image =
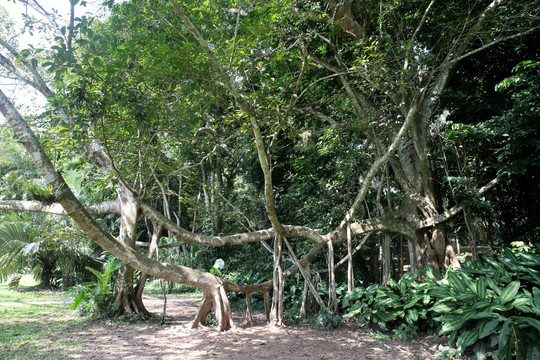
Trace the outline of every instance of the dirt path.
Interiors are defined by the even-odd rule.
[[[218,333],[213,327],[190,329],[188,325],[195,315],[198,301],[191,299],[168,299],[166,324],[142,322],[129,323],[123,322],[96,321],[72,328],[69,333],[51,334],[51,347],[43,352],[49,357],[84,359],[132,359],[183,359],[187,360],[204,359],[237,359],[241,360],[262,359],[304,359],[339,359],[343,360],[380,359],[396,360],[403,359],[436,359],[435,354],[443,341],[436,337],[428,337],[418,338],[409,343],[389,340],[383,341],[374,339],[372,333],[355,324],[347,324],[330,331],[317,330],[304,326],[294,326],[275,328],[267,326],[263,314],[255,314],[255,325],[222,333]],[[162,309],[162,301],[157,299],[148,299],[144,302],[152,313],[160,314]],[[52,345],[56,342],[73,344],[68,353]],[[244,320],[244,313],[236,312],[234,318],[237,325],[241,325]]]

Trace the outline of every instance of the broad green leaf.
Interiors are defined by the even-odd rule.
[[[473,309],[478,310],[485,308],[491,305],[491,303],[487,301],[483,300],[485,301],[480,301],[476,303],[473,305]]]
[[[504,255],[515,264],[519,264],[519,259],[517,257],[510,249],[506,248],[505,250],[504,248]]]
[[[438,287],[436,287],[429,290],[429,295],[435,297],[439,299],[447,298],[452,296],[451,292],[446,288]]]
[[[80,305],[84,299],[86,294],[86,293],[84,289],[81,289],[77,294],[70,308],[72,310],[76,310]]]
[[[459,316],[452,319],[452,320],[445,323],[443,325],[439,333],[441,335],[443,335],[459,329],[464,325],[465,321],[461,316]]]
[[[437,313],[447,313],[455,311],[456,307],[456,305],[455,304],[451,304],[454,306],[450,306],[449,304],[445,303],[439,303],[432,307],[430,310]]]
[[[477,293],[477,289],[476,284],[468,274],[464,272],[460,272],[462,273],[460,274],[463,282],[472,292],[476,294]]]
[[[504,323],[501,329],[501,331],[499,337],[499,352],[500,354],[504,354],[508,353],[508,348],[512,343],[513,338],[512,333],[511,320],[507,319]]]
[[[510,310],[513,308],[509,305],[495,304],[491,306],[491,310],[494,311],[505,312]]]
[[[522,265],[539,268],[540,266],[540,254],[525,253],[521,253],[520,256],[520,262]]]
[[[448,274],[448,279],[449,283],[454,289],[458,291],[458,293],[464,293],[467,289],[465,284],[459,277],[456,273],[455,271],[450,271]]]
[[[535,328],[540,334],[540,320],[532,318],[533,317],[525,317],[517,316],[513,319],[519,320],[526,323]]]
[[[486,350],[487,344],[483,341],[478,341],[480,342],[476,342],[474,348],[474,353],[476,360],[486,360],[488,355],[486,354]]]
[[[514,298],[518,291],[520,286],[520,282],[518,281],[514,281],[508,285],[501,293],[500,298],[501,304],[505,304]]]
[[[486,319],[490,318],[495,319],[505,319],[503,316],[497,313],[491,312],[480,312],[471,317],[473,319]]]
[[[493,320],[485,320],[479,323],[478,330],[479,339],[481,339],[487,336],[489,336],[493,334],[498,325],[501,321],[500,319],[497,319]]]
[[[426,265],[425,269],[425,273],[428,278],[433,280],[437,280],[441,278],[442,276],[438,273],[433,270],[430,266]]]
[[[418,316],[419,314],[417,309],[415,308],[407,310],[407,320],[408,322],[413,323],[417,321],[418,320]]]
[[[342,306],[345,308],[349,306],[350,302],[357,300],[363,296],[365,292],[364,288],[359,287],[355,287],[352,292],[349,292],[344,295],[342,302]]]
[[[484,276],[482,276],[477,279],[477,282],[476,286],[478,298],[482,300],[485,299],[487,289],[486,280]]]
[[[466,321],[472,318],[477,314],[478,314],[478,311],[474,309],[466,309],[463,311],[462,318]]]
[[[533,291],[534,304],[536,308],[540,309],[540,288],[539,290],[536,286],[535,288],[534,286]]]
[[[422,297],[417,295],[413,297],[413,299],[404,305],[403,308],[405,310],[410,308],[414,306],[418,301],[422,299]]]
[[[533,312],[532,304],[531,303],[530,299],[523,297],[521,297],[516,299],[512,302],[511,306],[520,311],[525,312]]]
[[[457,295],[455,298],[455,299],[459,301],[464,302],[471,304],[476,302],[477,300],[477,296],[475,293],[467,292],[466,293],[462,293]]]
[[[488,277],[486,279],[487,284],[496,294],[500,296],[501,292],[501,290],[497,284],[492,278]]]
[[[524,268],[524,272],[525,271],[529,274],[528,279],[531,283],[538,285],[540,285],[540,277],[538,272],[533,269],[528,268]],[[523,280],[526,277],[522,277]]]
[[[474,344],[478,339],[478,333],[477,329],[471,329],[473,330],[468,330],[464,332],[460,335],[459,336],[456,342],[456,345],[465,348]]]

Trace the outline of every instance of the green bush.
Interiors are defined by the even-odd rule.
[[[394,331],[394,338],[401,336],[405,340],[418,331],[437,331],[441,335],[448,335],[450,343],[455,343],[460,351],[472,347],[478,360],[492,357],[498,359],[540,359],[540,347],[538,341],[540,331],[540,255],[528,253],[514,253],[507,249],[503,256],[481,257],[479,261],[474,262],[469,258],[465,260],[462,269],[446,271],[444,277],[427,267],[425,271],[405,275],[397,282],[392,280],[385,286],[372,285],[366,288],[358,288],[342,297],[342,305],[346,318],[356,317],[359,322],[366,323],[375,328]]]
[[[83,314],[91,314],[100,317],[108,317],[112,316],[113,306],[114,304],[112,291],[114,282],[113,275],[122,265],[121,261],[113,257],[105,263],[102,272],[89,267],[86,268],[96,276],[96,282],[88,282],[71,287],[67,294],[69,298],[74,298],[70,309],[74,310],[78,309]]]
[[[338,315],[333,314],[332,311],[321,310],[317,316],[313,320],[311,325],[317,329],[326,330],[330,330],[335,328],[339,326],[342,322],[342,317]]]
[[[342,297],[342,307],[346,310],[344,318],[356,317],[358,321],[378,330],[393,330],[394,338],[401,337],[406,340],[419,331],[426,331],[433,327],[433,321],[428,315],[428,309],[433,302],[429,292],[434,283],[435,272],[429,271],[429,276],[424,283],[416,280],[420,275],[428,275],[424,272],[408,273],[397,281],[390,279],[387,285],[379,287],[376,283],[366,288],[356,288]]]
[[[473,347],[477,358],[481,359],[496,355],[500,359],[512,359],[515,355],[521,359],[540,359],[540,347],[537,342],[540,335],[540,276],[540,256],[536,254],[516,253],[506,250],[503,257],[497,256],[493,259],[482,256],[479,261],[474,262],[468,257],[460,270],[448,270],[439,287],[431,290],[430,295],[436,298],[436,304],[429,310],[435,314],[434,319],[440,323],[440,334],[447,334],[451,342],[455,342],[459,348]]]

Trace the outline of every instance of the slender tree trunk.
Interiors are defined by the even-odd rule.
[[[409,263],[409,271],[413,273],[417,271],[419,267],[418,262],[417,247],[416,245],[413,241],[409,240],[408,241],[407,245],[408,243]]]
[[[468,235],[469,241],[469,245],[471,249],[472,255],[473,260],[478,260],[478,255],[477,244],[476,235],[474,229],[471,213],[470,207],[468,206],[463,209],[465,223],[468,230],[469,236]]]
[[[273,282],[273,293],[272,306],[270,314],[270,323],[276,326],[281,326],[283,323],[283,299],[284,281],[282,269],[282,239],[280,235],[276,234],[274,241],[274,259]]]
[[[347,278],[347,282],[348,292],[352,292],[354,288],[354,276],[353,261],[352,240],[350,224],[348,222],[347,227],[347,247],[348,261]]]
[[[302,295],[302,299],[301,306],[299,312],[301,316],[305,316],[306,314],[306,308],[309,290],[310,285],[313,286],[312,282],[311,284],[311,279],[310,264],[308,263],[304,268],[302,273],[304,280],[304,285]]]
[[[328,276],[328,290],[329,294],[328,305],[328,310],[335,314],[337,311],[337,298],[335,280],[334,254],[333,244],[330,239],[328,242],[328,251],[327,255],[328,271],[329,275]]]
[[[317,302],[321,308],[325,308],[324,302],[322,300],[316,289],[315,285],[312,283],[309,269],[310,265],[308,261],[306,267],[302,266],[289,242],[284,238],[283,240],[291,256],[293,262],[297,267],[304,279],[305,284],[304,292],[306,292],[306,299],[307,297],[307,290],[309,289]],[[303,302],[302,306],[306,305]]]
[[[391,247],[390,249],[391,238],[390,234],[384,232],[384,237],[382,241],[382,256],[381,260],[382,264],[382,284],[385,285],[387,284],[388,280],[391,276],[392,263],[391,260]]]
[[[216,186],[217,196],[215,200],[215,209],[214,209],[216,228],[216,234],[220,234],[222,232],[223,224],[223,216],[222,211],[223,205],[222,198],[224,189],[223,172],[223,167],[221,161],[221,157],[218,156],[216,160]]]

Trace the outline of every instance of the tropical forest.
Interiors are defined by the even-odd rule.
[[[540,360],[540,0],[0,0],[0,359],[507,359]]]

